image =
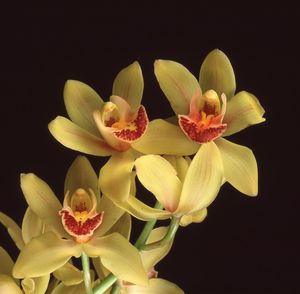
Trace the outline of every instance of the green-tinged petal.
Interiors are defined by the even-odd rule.
[[[120,218],[124,213],[124,210],[114,204],[113,201],[108,198],[104,195],[101,198],[98,209],[99,212],[104,212],[102,222],[100,226],[94,233],[95,236],[101,236],[107,233],[107,231],[111,229],[111,228]]]
[[[167,160],[162,157],[158,155],[146,155],[138,158],[135,162],[137,176],[144,187],[152,193],[163,206],[167,210],[171,212],[175,211],[178,205],[181,191],[182,187],[182,183],[177,176],[177,173],[175,169]]]
[[[232,66],[228,58],[221,50],[215,49],[209,53],[203,62],[201,66],[199,80],[200,85],[203,92],[205,92],[212,89],[216,91],[219,96],[224,92],[228,100],[234,95],[236,89],[236,85],[235,76]]]
[[[148,281],[147,276],[142,263],[141,258],[137,249],[133,245],[128,242],[128,240],[121,235],[117,233],[113,233],[113,234],[103,237],[94,238],[90,241],[82,246],[87,255],[93,257],[100,256],[102,264],[120,279],[137,284],[142,285],[147,285]]]
[[[22,237],[22,233],[20,228],[15,222],[15,221],[5,214],[1,212],[0,213],[0,223],[4,226],[5,226],[9,234],[12,239],[16,244],[17,248],[21,250],[24,246],[24,242]]]
[[[204,209],[197,211],[191,214],[182,216],[182,218],[180,220],[180,225],[182,226],[186,226],[192,223],[199,223],[203,221],[206,218],[207,214],[207,210],[205,207]]]
[[[129,195],[131,183],[131,177],[132,171],[134,164],[134,159],[130,152],[124,152],[122,153],[118,153],[113,155],[105,165],[101,168],[99,180],[100,188],[103,194],[108,197],[114,201],[122,201],[126,199]]]
[[[253,95],[245,91],[241,91],[234,96],[227,104],[227,107],[223,122],[227,124],[227,128],[223,136],[227,136],[237,132],[251,125],[257,124],[265,121],[265,118],[263,118],[264,112],[265,112],[263,108],[260,104],[258,99]]]
[[[21,283],[22,287],[23,290],[25,294],[31,294],[36,292],[34,292],[35,288],[35,283],[33,279],[31,278],[26,278],[24,279],[23,279]]]
[[[134,196],[130,195],[126,201],[122,202],[116,202],[116,206],[117,205],[135,217],[141,220],[147,221],[155,219],[161,219],[159,220],[167,219],[171,217],[172,213],[168,212],[169,211],[153,208],[151,207],[142,202]]]
[[[115,232],[119,233],[127,239],[129,240],[131,232],[132,221],[131,218],[130,214],[126,213],[124,213],[120,218],[111,228],[107,233],[107,235],[108,235]]]
[[[173,242],[169,242],[169,243],[161,247],[159,247],[155,249],[143,251],[140,252],[142,260],[144,267],[148,273],[159,261],[160,261],[167,255],[171,248]],[[159,241],[165,236],[168,230],[168,227],[160,227],[153,230],[152,230],[146,244],[148,244]]]
[[[13,261],[5,249],[0,246],[0,262],[1,266],[0,270],[0,274],[11,276],[12,272],[12,270],[14,263]]]
[[[169,123],[161,119],[157,119],[150,122],[147,129],[146,133],[137,141],[132,143],[131,146],[138,151],[145,154],[158,154],[181,155],[190,155],[196,153],[199,148],[199,144],[188,139],[180,128],[171,123]]]
[[[108,156],[114,153],[114,150],[102,139],[85,130],[66,118],[59,116],[54,120],[50,122],[48,126],[49,130],[56,140],[60,142],[63,145],[71,149],[82,152],[88,154],[98,156]]]
[[[7,294],[23,294],[23,292],[15,282],[10,276],[0,274],[0,293]]]
[[[39,236],[43,233],[44,229],[44,225],[42,221],[33,211],[30,207],[28,207],[25,213],[22,224],[22,236],[25,243],[25,244],[29,242],[32,238]]]
[[[123,287],[123,291],[122,294],[174,294],[184,294],[184,291],[181,289],[176,285],[175,284],[163,279],[159,279],[158,278],[154,279],[150,279],[149,282],[149,286],[144,286],[132,285],[127,285]]]
[[[144,84],[142,72],[140,65],[136,60],[135,62],[120,71],[116,77],[113,84],[112,94],[119,96],[126,100],[130,105],[133,112],[137,111],[138,108],[141,103],[143,92]]]
[[[96,136],[99,136],[100,134],[98,129],[93,118],[93,113],[95,110],[99,110],[104,102],[96,92],[89,86],[79,81],[73,80],[68,80],[65,85],[64,90],[64,100],[67,112],[72,121],[79,126]]]
[[[61,204],[51,189],[48,184],[35,175],[31,173],[27,174],[21,174],[21,187],[27,202],[30,207],[35,214],[44,221],[44,223],[51,227],[51,229],[57,233],[62,236],[67,236],[62,224],[61,219],[58,212],[60,211],[62,207]]]
[[[78,156],[71,165],[66,175],[64,186],[64,193],[67,193],[68,190],[71,196],[78,188],[82,188],[86,191],[93,190],[98,199],[99,197],[98,178],[92,166],[87,158],[83,156]]]
[[[79,257],[81,253],[81,245],[76,243],[73,241],[59,238],[58,236],[51,232],[48,232],[43,235],[39,237],[34,238],[27,244],[25,246],[18,257],[13,270],[13,276],[17,278],[33,277],[37,277],[49,274],[64,265],[72,256]]]
[[[182,192],[178,209],[177,210],[178,214],[183,215],[192,213],[207,207],[216,197],[222,183],[223,175],[223,168],[221,156],[219,150],[214,142],[212,142],[203,144],[193,159],[187,172],[183,186]]]
[[[197,80],[189,70],[179,63],[173,61],[167,60],[156,60],[154,64],[154,71],[157,79],[162,90],[169,101],[173,110],[177,114],[188,114],[189,110],[190,102],[193,96],[200,88],[199,84]]]
[[[255,157],[250,149],[244,146],[239,145],[231,142],[223,138],[220,138],[215,141],[218,147],[223,161],[224,169],[224,176],[227,181],[238,190],[242,193],[251,196],[256,196],[258,192],[258,176],[257,165]]]
[[[53,273],[54,277],[62,282],[65,286],[77,285],[83,281],[83,275],[82,271],[81,271],[71,264],[72,263],[67,262],[67,263],[55,271]]]
[[[34,294],[42,294],[46,293],[49,284],[50,276],[51,275],[46,275],[36,278],[33,279],[35,284],[35,290]]]

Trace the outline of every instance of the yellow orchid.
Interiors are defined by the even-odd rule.
[[[144,84],[141,68],[138,62],[135,62],[130,65],[119,72],[114,81],[112,91],[112,95],[109,102],[104,102],[100,96],[89,86],[81,82],[73,80],[67,81],[64,90],[64,100],[67,112],[71,120],[64,117],[59,116],[49,124],[49,129],[51,133],[60,143],[69,148],[88,154],[99,156],[108,156],[118,152],[124,152],[131,148],[131,143],[136,141],[145,133],[148,123],[147,115],[144,107],[140,105],[142,97]]]
[[[173,110],[178,116],[178,126],[164,120],[158,119],[151,122],[145,135],[141,140],[133,144],[133,148],[144,153],[179,155],[191,155],[199,149],[199,144],[206,145],[214,145],[218,148],[224,168],[224,179],[245,195],[256,196],[258,188],[257,171],[257,165],[254,155],[249,148],[235,144],[223,138],[239,131],[251,125],[263,122],[264,110],[255,96],[245,91],[240,92],[234,95],[236,86],[234,72],[230,62],[226,55],[221,50],[213,50],[206,58],[201,67],[199,81],[182,65],[176,62],[167,60],[157,60],[154,65],[156,76],[160,86],[170,103]],[[207,154],[213,160],[213,156]]]
[[[101,170],[99,179],[102,192],[116,204],[136,217],[144,220],[157,219],[167,219],[172,216],[181,219],[181,225],[186,225],[192,222],[200,222],[206,217],[206,208],[216,197],[223,180],[223,167],[221,155],[215,143],[212,144],[204,144],[196,154],[191,162],[183,157],[169,156],[165,158],[158,155],[144,155],[135,160],[124,154],[122,160],[109,161]],[[138,178],[143,185],[151,192],[162,205],[164,210],[149,207],[145,204],[135,197],[135,189],[132,188],[132,170],[134,167]],[[127,177],[119,178],[120,173],[116,168],[116,173],[108,174],[114,165],[119,167],[125,175],[124,170],[127,170]],[[124,188],[122,191],[116,183],[117,179],[120,181],[120,185]]]
[[[58,269],[69,261],[72,256],[77,257],[83,255],[93,257],[100,257],[104,265],[117,276],[138,284],[146,285],[148,281],[138,252],[124,237],[117,233],[106,234],[121,216],[124,212],[105,197],[100,197],[98,186],[98,179],[88,160],[82,156],[78,156],[69,169],[65,181],[65,198],[63,208],[49,186],[42,180],[33,174],[22,174],[21,179],[21,187],[27,202],[32,211],[44,222],[47,228],[45,233],[30,240],[21,251],[13,270],[13,274],[15,278],[34,277],[48,274]]]

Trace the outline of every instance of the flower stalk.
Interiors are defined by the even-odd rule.
[[[89,257],[85,254],[87,253],[82,252],[81,257],[82,267],[83,271],[83,275],[84,283],[86,291],[87,294],[93,294],[93,292],[91,284],[90,268],[90,264]]]

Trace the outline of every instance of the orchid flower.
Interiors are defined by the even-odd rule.
[[[256,196],[258,191],[257,163],[253,154],[249,148],[233,143],[224,138],[249,126],[266,121],[263,117],[264,110],[255,96],[245,91],[240,92],[234,95],[236,87],[234,71],[227,56],[221,50],[213,50],[206,58],[201,67],[199,81],[182,65],[174,61],[158,60],[154,64],[156,76],[160,86],[170,103],[173,110],[178,117],[178,126],[160,119],[151,122],[144,137],[133,145],[136,150],[140,150],[144,153],[178,155],[190,155],[196,152],[201,145],[215,145],[220,152],[224,168],[224,178],[239,191],[250,196]],[[214,156],[208,155],[214,161]]]
[[[69,148],[88,154],[99,156],[109,156],[118,152],[123,152],[131,149],[131,143],[136,141],[145,133],[148,123],[147,115],[144,107],[140,105],[142,97],[144,84],[141,68],[138,62],[135,62],[130,65],[119,72],[114,81],[110,101],[104,102],[100,96],[89,86],[81,82],[73,80],[67,81],[64,90],[64,100],[67,112],[71,120],[64,117],[59,116],[49,124],[49,129],[51,133],[60,143]]]
[[[127,176],[120,180],[123,188],[123,194],[114,183],[119,179],[119,173],[108,174],[108,171],[112,169],[113,162],[109,162],[100,170],[100,186],[104,195],[110,198],[114,203],[138,218],[143,220],[158,219],[167,219],[173,216],[181,219],[181,224],[186,225],[192,222],[200,222],[206,217],[206,209],[210,203],[214,200],[217,195],[223,180],[223,165],[221,155],[219,150],[215,144],[204,144],[196,154],[190,164],[188,159],[182,157],[170,156],[164,158],[158,155],[145,155],[140,157],[134,161],[129,157],[122,160],[124,166],[119,166],[120,169],[127,170]],[[135,189],[132,188],[132,170],[134,167],[138,178],[145,188],[149,190],[163,206],[164,210],[152,208],[140,201],[135,195]],[[115,165],[120,161],[116,160]]]
[[[48,274],[58,269],[69,261],[72,256],[79,257],[84,254],[90,257],[101,257],[103,264],[117,276],[138,284],[147,285],[147,280],[138,251],[122,236],[117,233],[106,234],[121,216],[123,212],[104,196],[100,198],[97,176],[86,157],[78,156],[69,169],[65,181],[65,196],[63,207],[49,186],[42,180],[33,174],[22,174],[21,179],[21,185],[26,201],[31,209],[46,225],[47,231],[43,234],[30,240],[21,251],[13,270],[13,274],[15,278],[36,277]]]

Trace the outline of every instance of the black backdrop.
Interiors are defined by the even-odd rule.
[[[203,59],[210,50],[218,47],[230,57],[236,73],[238,90],[247,90],[257,95],[266,111],[267,122],[248,129],[231,137],[232,141],[252,148],[258,161],[259,169],[259,197],[253,198],[243,196],[228,185],[224,186],[216,201],[210,206],[208,218],[201,225],[194,224],[178,232],[172,252],[158,266],[160,276],[175,282],[188,293],[218,294],[233,293],[300,293],[299,218],[297,182],[298,178],[298,133],[296,120],[299,116],[298,99],[299,60],[296,45],[298,36],[297,23],[300,15],[295,8],[285,3],[281,5],[256,5],[252,3],[232,4],[205,3],[191,4],[190,0],[180,4],[138,3],[120,3],[77,6],[73,3],[48,6],[40,4],[13,4],[9,7],[2,7],[0,56],[1,88],[1,199],[0,210],[11,215],[20,225],[26,205],[19,186],[19,173],[24,172],[34,172],[49,183],[61,198],[65,173],[77,153],[65,148],[53,139],[47,129],[47,123],[57,115],[66,115],[62,97],[63,84],[68,79],[77,79],[87,83],[97,90],[105,100],[109,97],[113,80],[117,72],[135,60],[140,61],[146,81],[143,102],[151,119],[171,115],[172,111],[160,90],[153,74],[153,61],[158,58],[175,60],[185,65],[197,76]],[[9,240],[5,230],[0,228],[1,244],[16,258],[17,251]],[[90,156],[94,166],[97,170],[105,160]]]

